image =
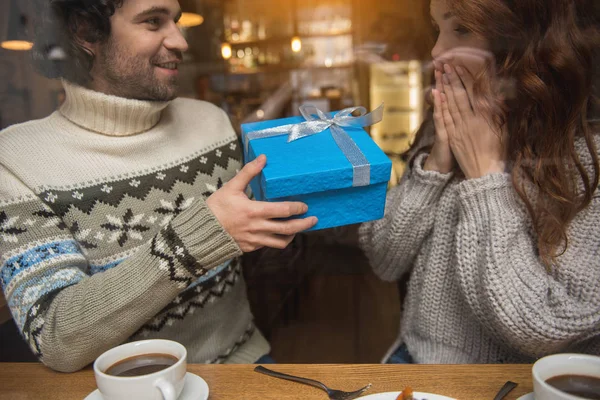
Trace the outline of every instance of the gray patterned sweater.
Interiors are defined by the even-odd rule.
[[[187,347],[189,363],[217,362],[252,363],[270,350],[268,344],[254,326],[247,299],[239,258],[241,251],[206,206],[204,199],[234,176],[242,165],[238,142],[227,117],[221,110],[207,103],[186,99],[162,103],[131,100],[101,94],[65,82],[66,103],[48,118],[10,127],[0,133],[0,279],[5,296],[17,325],[34,352],[49,367],[62,371],[75,371],[90,363],[105,350],[126,341],[148,338],[165,338],[178,341]]]
[[[540,357],[554,352],[580,352],[600,355],[600,191],[596,191],[591,204],[574,219],[568,231],[569,247],[548,272],[538,258],[530,217],[512,186],[509,174],[491,174],[478,179],[460,180],[455,177],[421,169],[426,155],[419,155],[399,185],[390,191],[387,200],[385,217],[381,220],[360,226],[360,241],[375,271],[382,279],[392,281],[410,271],[411,275],[401,323],[400,335],[396,344],[405,342],[416,363],[508,363],[531,362]],[[581,160],[591,172],[592,159],[578,142]]]

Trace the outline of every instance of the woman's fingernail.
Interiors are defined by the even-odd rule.
[[[447,74],[450,74],[451,72],[451,68],[449,64],[444,64],[444,69]]]
[[[463,72],[463,68],[459,66],[456,66],[456,70],[458,74],[462,76],[464,71]]]

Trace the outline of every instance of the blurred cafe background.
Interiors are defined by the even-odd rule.
[[[179,0],[184,15],[179,24],[190,46],[180,70],[181,96],[207,101],[225,109],[238,133],[240,123],[298,115],[299,105],[312,104],[327,112],[360,105],[373,109],[385,102],[385,120],[370,129],[370,134],[394,163],[390,186],[396,182],[404,167],[401,155],[407,148],[423,117],[425,90],[431,85],[427,66],[434,39],[429,16],[429,0]],[[375,278],[357,245],[355,225],[301,235],[285,250],[263,250],[245,255],[245,270],[251,302],[258,325],[272,343],[274,359],[281,363],[378,363],[397,333],[403,284],[384,283]],[[35,2],[31,0],[1,0],[0,6],[0,128],[46,116],[58,108],[65,98],[60,82],[45,79],[35,72],[30,63],[31,33],[35,15]],[[32,358],[17,333],[4,300],[0,296],[0,361],[24,361]]]

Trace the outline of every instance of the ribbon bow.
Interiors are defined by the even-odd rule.
[[[336,143],[353,167],[353,186],[366,186],[370,184],[370,164],[360,149],[349,135],[344,131],[343,127],[356,128],[363,128],[380,122],[383,117],[384,104],[382,104],[369,114],[364,107],[352,107],[341,110],[332,118],[316,107],[311,105],[304,105],[299,108],[301,115],[307,120],[301,123],[284,125],[251,132],[245,135],[245,152],[248,153],[248,147],[251,140],[284,135],[288,135],[289,142],[320,133],[329,128]],[[357,111],[361,113],[357,116],[351,115]]]

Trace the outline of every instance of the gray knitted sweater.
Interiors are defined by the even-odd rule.
[[[580,352],[600,355],[600,192],[596,191],[591,204],[574,219],[568,230],[569,246],[566,252],[558,258],[548,274],[538,256],[530,217],[512,186],[509,174],[491,174],[478,179],[460,180],[452,175],[422,170],[425,154],[417,157],[413,168],[406,173],[401,183],[389,192],[384,219],[360,226],[360,242],[376,273],[383,279],[389,281],[397,280],[406,272],[411,272],[398,341],[406,344],[415,361],[419,363],[510,363],[531,362],[544,355],[559,352]],[[591,172],[591,157],[583,149],[583,143],[577,143],[582,160]]]

